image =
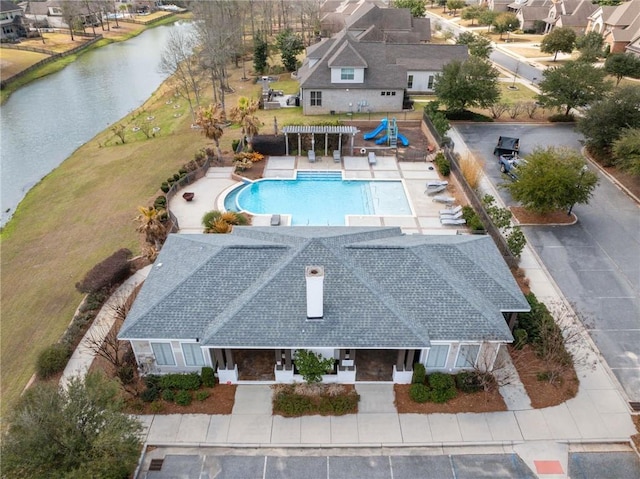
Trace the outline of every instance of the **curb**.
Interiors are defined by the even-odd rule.
[[[584,158],[601,173],[606,177],[617,187],[628,196],[637,204],[640,205],[640,199],[625,186],[621,183],[612,175],[607,171],[597,162],[588,154],[586,147],[582,146],[581,153]]]

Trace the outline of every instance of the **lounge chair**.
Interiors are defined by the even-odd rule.
[[[452,204],[455,202],[455,198],[450,196],[443,195],[433,196],[433,201],[445,204]]]
[[[341,155],[339,150],[334,150],[333,153],[333,159],[335,163],[340,163],[341,161]]]
[[[273,214],[271,218],[270,225],[273,226],[279,226],[281,221],[281,218],[279,214]]]
[[[441,215],[452,215],[457,214],[457,213],[462,211],[462,206],[458,205],[458,206],[448,208],[440,210],[439,213]]]
[[[460,211],[454,214],[440,214],[440,218],[443,219],[458,219],[462,218],[462,212]]]
[[[427,189],[425,190],[425,194],[430,195],[435,195],[442,192],[446,190],[447,186],[446,184],[441,184],[439,185],[427,185]]]
[[[375,165],[377,161],[376,154],[373,152],[369,152],[368,155],[368,161],[370,165]]]
[[[307,152],[308,156],[308,161],[311,163],[315,163],[316,161],[316,156],[315,151],[311,150],[310,150]]]
[[[454,226],[463,225],[467,223],[464,219],[449,219],[441,218],[440,221],[442,225],[450,226]]]
[[[442,186],[446,186],[448,185],[448,181],[444,180],[433,180],[427,182],[426,185],[427,188],[431,187]]]

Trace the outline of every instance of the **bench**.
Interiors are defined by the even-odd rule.
[[[375,165],[377,161],[376,156],[377,155],[373,152],[369,152],[368,155],[368,163],[371,165]]]
[[[334,150],[333,153],[333,159],[335,163],[339,163],[341,162],[341,158],[340,151],[338,150]]]

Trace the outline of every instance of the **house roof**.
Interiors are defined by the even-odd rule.
[[[4,13],[7,12],[22,11],[22,9],[16,4],[7,0],[0,0],[0,12]]]
[[[327,64],[330,68],[339,67],[348,67],[367,68],[368,64],[349,42],[344,42],[328,60]]]
[[[426,348],[432,340],[483,340],[512,341],[512,336],[501,312],[530,310],[528,304],[490,237],[473,235],[447,236],[403,235],[397,227],[236,227],[229,235],[169,235],[119,334],[120,339],[196,339],[207,346],[264,348],[287,347]],[[306,320],[305,266],[322,265],[325,271],[323,303],[324,312],[322,320]]]
[[[346,63],[361,60],[365,66],[364,83],[350,83],[348,88],[359,89],[400,89],[406,87],[406,69],[422,71],[441,71],[443,66],[453,60],[465,60],[468,56],[468,48],[464,45],[403,43],[358,41],[345,30],[332,38],[322,42],[310,53],[308,58],[319,59],[312,67],[306,59],[299,71],[300,88],[330,88],[335,86],[331,81],[331,67],[344,66],[363,67],[357,64],[352,65]],[[344,52],[345,60],[342,59],[341,52]],[[339,88],[345,85],[339,84]]]

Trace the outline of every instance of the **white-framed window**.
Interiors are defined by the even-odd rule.
[[[341,68],[341,80],[354,80],[355,78],[355,72],[354,68]]]
[[[475,367],[480,348],[480,345],[462,344],[459,349],[458,354],[455,365],[456,368],[466,368]]]
[[[175,359],[173,353],[171,344],[167,342],[151,342],[151,346],[156,360],[156,364],[160,366],[175,366],[176,364]]]
[[[449,345],[432,345],[430,349],[429,348],[426,364],[426,368],[445,368],[446,362],[449,352]]]
[[[427,88],[431,90],[432,88],[433,90],[434,82],[434,76],[432,75],[431,74],[428,78],[428,83]]]
[[[310,91],[310,106],[322,106],[322,92],[320,91]]]
[[[198,343],[182,343],[182,348],[185,360],[186,366],[204,366],[205,362],[203,353],[202,349]]]
[[[408,75],[408,79],[407,86],[408,89],[412,89],[413,87],[414,75]]]

